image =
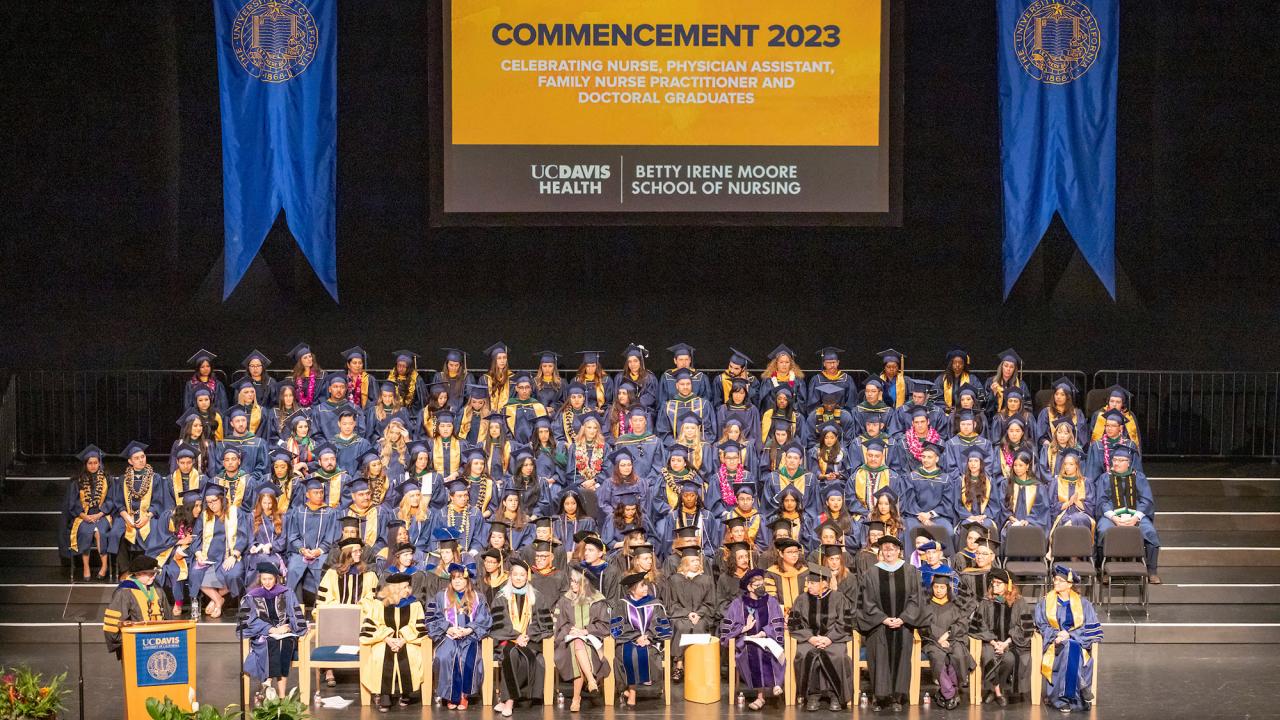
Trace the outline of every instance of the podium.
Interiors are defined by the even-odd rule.
[[[164,621],[166,622],[136,623],[122,627],[124,688],[125,692],[125,720],[145,720],[149,717],[146,710],[147,698],[168,698],[181,708],[190,711],[195,697],[196,677],[196,624],[191,621]]]
[[[684,663],[684,696],[686,701],[705,704],[717,703],[721,701],[720,648],[719,638],[713,636],[714,643],[690,645],[685,648]]]

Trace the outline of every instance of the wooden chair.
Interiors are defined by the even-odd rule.
[[[603,642],[602,655],[610,670],[609,674],[604,680],[603,685],[604,705],[611,708],[614,705],[616,697],[616,672],[614,663],[616,645],[613,636],[606,636]]]
[[[795,675],[795,659],[797,644],[790,636],[789,631],[784,630],[784,647],[786,651],[784,673],[784,700],[788,705],[800,703],[800,699],[797,695],[798,690]],[[868,667],[867,663],[862,657],[861,635],[855,630],[852,634],[852,640],[845,642],[846,652],[851,661],[853,677],[852,696],[849,703],[850,708],[858,704],[861,691],[861,669]],[[730,673],[734,671],[733,640],[730,640]],[[730,680],[730,700],[735,699],[734,680]]]
[[[494,704],[494,691],[495,683],[501,669],[501,661],[496,656],[494,643],[492,637],[487,637],[482,640],[481,651],[487,671],[482,682],[482,704],[487,707]],[[542,655],[545,662],[543,688],[543,706],[550,706],[555,692],[554,643],[554,638],[547,638],[541,641]]]
[[[797,699],[797,686],[795,676],[796,641],[790,635],[789,629],[784,629],[784,649],[785,653],[784,674],[784,705],[795,705]]]
[[[1044,680],[1040,670],[1043,657],[1043,641],[1039,631],[1032,634],[1031,649],[1031,676],[1030,680],[1031,688],[1031,704],[1039,706],[1042,702],[1043,684]],[[1094,671],[1092,677],[1090,690],[1093,696],[1091,704],[1095,707],[1099,704],[1098,683],[1100,664],[1100,655],[1101,643],[1095,643],[1089,652],[1094,665]]]
[[[981,705],[982,699],[982,641],[972,635],[969,639],[969,651],[974,665],[969,677],[970,699],[970,705]]]
[[[737,684],[736,669],[736,638],[730,638],[728,642],[728,692],[727,696],[729,704],[736,702],[736,688]]]
[[[908,696],[908,705],[915,705],[919,703],[921,698],[921,674],[923,663],[928,661],[923,655],[921,638],[918,631],[913,631],[912,636],[913,637],[911,655],[912,661],[910,665],[910,682]]]
[[[298,653],[299,657],[298,668],[300,696],[308,701],[312,695],[312,682],[319,682],[312,675],[322,669],[359,669],[368,652],[367,647],[360,644],[360,605],[319,605],[315,610],[315,622],[309,633],[299,642]],[[370,694],[361,682],[360,687],[360,703],[367,706],[370,702]],[[357,655],[337,653],[339,646],[354,646],[360,648]],[[430,640],[426,639],[424,647],[424,657],[431,657]],[[428,692],[430,685],[430,673],[425,673]]]

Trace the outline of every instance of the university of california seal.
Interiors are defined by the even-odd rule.
[[[282,84],[304,72],[315,56],[319,37],[314,18],[304,3],[299,0],[250,0],[241,9],[232,26],[231,39],[236,58],[249,74],[265,82]]]
[[[1083,75],[1095,63],[1101,47],[1102,39],[1097,20],[1089,7],[1079,0],[1037,0],[1030,4],[1020,17],[1014,30],[1014,47],[1020,64],[1028,74],[1040,81],[1049,84],[1066,84]]]
[[[147,669],[148,673],[154,680],[161,681],[167,680],[172,677],[176,673],[178,665],[176,657],[170,652],[166,651],[160,651],[151,655],[147,662]]]

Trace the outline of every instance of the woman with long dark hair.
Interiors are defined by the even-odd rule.
[[[289,356],[295,361],[289,381],[293,387],[296,401],[300,407],[308,408],[323,399],[323,394],[320,390],[324,373],[308,344],[300,343],[289,352]]]
[[[471,695],[479,694],[482,686],[484,673],[489,671],[479,650],[482,639],[488,634],[492,623],[490,610],[483,597],[476,592],[472,582],[475,572],[472,566],[455,563],[448,567],[449,580],[447,587],[436,595],[427,612],[427,629],[434,643],[433,663],[438,680],[437,695],[451,709],[466,709]]]
[[[66,556],[81,559],[83,580],[90,579],[90,552],[96,549],[100,558],[100,568],[96,576],[102,580],[107,574],[109,557],[117,552],[118,540],[123,531],[123,525],[113,529],[113,517],[117,511],[113,503],[111,479],[105,471],[102,451],[90,444],[77,456],[82,465],[80,471],[70,479],[65,497],[63,513],[67,539],[60,543],[67,549]]]

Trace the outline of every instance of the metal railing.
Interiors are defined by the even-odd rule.
[[[0,403],[0,472],[16,457],[31,458],[71,457],[90,442],[111,453],[135,438],[150,443],[154,453],[165,454],[179,433],[176,421],[183,411],[183,395],[191,370],[54,371],[21,369],[10,376]],[[1080,406],[1085,407],[1087,393],[1119,384],[1130,390],[1146,456],[1174,456],[1275,458],[1280,455],[1280,372],[1224,372],[1101,370],[1091,377],[1079,370],[1035,370],[1022,373],[1032,394],[1048,389],[1056,378],[1066,376],[1081,389]],[[941,370],[910,368],[908,377],[933,380]],[[863,369],[845,369],[860,384],[870,373]],[[370,369],[377,379],[386,378],[388,369]],[[718,368],[701,368],[710,378],[723,371]],[[567,382],[576,371],[570,369],[560,371]],[[986,379],[993,371],[976,369],[975,373]],[[429,378],[433,368],[419,368]],[[288,376],[286,372],[271,374],[277,378]]]
[[[1280,456],[1280,372],[1143,371],[1135,370],[1100,370],[1093,375],[1093,387],[1097,390],[1120,384],[1130,392],[1132,409],[1137,418],[1144,452],[1146,456],[1273,458]]]
[[[10,374],[4,382],[3,395],[0,395],[0,497],[4,494],[6,484],[7,470],[17,455],[17,417],[16,378]]]

